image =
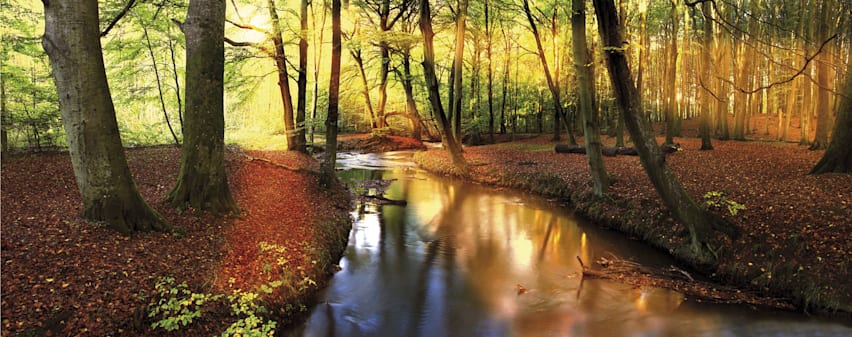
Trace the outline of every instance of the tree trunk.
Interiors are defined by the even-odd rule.
[[[830,143],[828,145],[826,151],[821,159],[810,172],[812,174],[817,174],[833,172],[840,173],[852,173],[852,62],[847,64],[845,91],[844,89],[843,95],[838,95],[839,105]]]
[[[337,150],[338,120],[339,110],[338,112],[340,72],[342,51],[341,30],[341,0],[331,0],[332,24],[332,50],[330,79],[328,93],[329,94],[327,116],[325,123],[326,129],[326,146],[325,157],[321,167],[321,183],[325,186],[330,186],[336,179],[335,167]]]
[[[195,209],[219,213],[237,212],[238,209],[229,189],[225,168],[224,153],[224,106],[223,102],[224,50],[224,34],[225,0],[191,0],[186,21],[181,27],[186,37],[186,124],[184,128],[184,142],[180,173],[176,185],[166,198],[175,207],[189,206]]]
[[[406,98],[406,108],[409,118],[412,122],[412,138],[419,140],[422,138],[423,124],[416,105],[414,97],[412,80],[410,47],[406,47],[402,50],[403,60],[403,74],[402,83]]]
[[[700,136],[701,138],[701,145],[700,150],[712,150],[713,148],[710,133],[710,116],[711,112],[710,108],[711,104],[712,96],[710,91],[713,87],[712,54],[711,49],[713,45],[712,20],[712,10],[709,2],[702,3],[702,11],[705,18],[703,23],[702,70],[701,76],[704,80],[702,92]]]
[[[356,47],[359,49],[350,49],[350,54],[355,61],[359,71],[359,76],[361,80],[363,89],[362,90],[362,94],[365,100],[365,107],[372,130],[378,128],[379,122],[373,108],[369,88],[369,83],[368,83],[361,53],[360,47]]]
[[[600,130],[598,123],[597,109],[594,97],[595,92],[594,81],[591,69],[592,63],[589,51],[587,47],[585,5],[584,0],[572,0],[572,14],[571,18],[574,62],[574,67],[577,75],[579,106],[583,121],[585,140],[585,146],[592,179],[594,196],[602,197],[607,191],[608,187],[608,178],[603,161],[601,150]]]
[[[308,42],[307,38],[308,26],[308,11],[307,9],[309,0],[301,0],[300,7],[300,20],[299,47],[299,65],[297,83],[297,104],[295,125],[296,129],[296,150],[302,152],[306,152],[306,126],[305,122],[306,118],[307,71],[308,63]]]
[[[523,8],[536,42],[539,58],[541,62],[549,89],[551,93],[554,110],[560,116],[565,115],[562,107],[561,98],[561,92],[553,78],[547,62],[546,55],[543,48],[539,32],[531,11],[528,0],[523,0]],[[569,144],[576,145],[576,141],[570,129],[568,130]],[[559,137],[554,136],[554,140],[558,140]]]
[[[671,8],[671,30],[667,34],[671,34],[667,53],[665,75],[666,73],[665,94],[665,144],[670,145],[674,143],[673,138],[676,132],[676,125],[677,103],[676,96],[677,70],[678,48],[678,35],[680,19],[679,7],[677,1],[673,0],[670,2]]]
[[[146,25],[142,22],[143,34],[145,39],[148,52],[151,59],[156,81],[159,99],[166,124],[169,131],[172,136],[176,146],[180,147],[180,143],[172,126],[170,120],[166,106],[162,87],[162,83],[157,62],[150,39]]]
[[[489,2],[490,1],[486,0],[484,5],[485,7],[485,18],[486,40],[486,52],[488,64],[487,65],[487,99],[489,120],[488,121],[489,139],[491,143],[495,143],[495,139],[494,132],[495,134],[494,120],[495,122],[493,107],[493,71],[492,48],[492,36],[493,32],[491,28],[492,23],[490,19]]]
[[[598,20],[598,27],[605,48],[608,68],[616,100],[620,107],[628,130],[640,156],[640,160],[652,183],[666,206],[680,222],[686,226],[690,233],[692,254],[699,258],[703,252],[701,244],[707,242],[713,229],[721,230],[732,236],[736,236],[737,232],[734,227],[721,218],[700,208],[683,188],[674,174],[665,163],[665,157],[656,141],[649,123],[639,113],[639,95],[633,83],[622,46],[625,41],[617,29],[617,19],[613,0],[593,0]]]
[[[379,45],[381,60],[379,81],[379,99],[376,111],[377,127],[382,128],[386,127],[384,118],[387,101],[387,88],[390,65],[390,48],[385,33],[391,30],[393,25],[389,20],[390,14],[390,0],[382,0],[379,13],[380,19],[380,28],[383,34],[379,41]]]
[[[439,84],[435,70],[434,41],[434,33],[432,28],[431,13],[429,2],[426,0],[420,1],[420,20],[419,24],[424,40],[424,59],[423,64],[425,81],[427,86],[430,102],[434,114],[438,119],[442,134],[442,142],[445,149],[449,151],[452,162],[455,167],[463,172],[467,172],[467,164],[462,154],[462,149],[456,138],[442,106],[440,95]]]
[[[289,76],[287,68],[287,62],[279,19],[278,13],[276,7],[275,0],[267,0],[268,11],[272,22],[273,30],[272,37],[274,48],[274,57],[277,69],[279,90],[283,105],[283,117],[287,142],[287,150],[293,151],[298,150],[299,142],[296,130],[292,99],[290,91],[289,80]],[[215,0],[205,0],[209,2]]]
[[[456,26],[455,47],[452,71],[452,85],[451,114],[454,124],[453,124],[455,139],[460,141],[462,136],[462,113],[461,115],[462,106],[464,54],[466,23],[468,0],[459,0],[457,8]],[[424,2],[429,0],[420,0]]]
[[[0,71],[0,149],[0,153],[4,154],[8,152],[9,148],[8,139],[7,127],[8,119],[8,114],[6,106],[7,99],[6,94],[5,84],[6,80],[4,76],[2,71]]]
[[[830,106],[829,102],[831,93],[829,87],[830,78],[829,69],[830,66],[827,52],[821,52],[816,57],[815,67],[816,67],[818,87],[816,89],[817,93],[816,97],[816,110],[817,114],[815,136],[810,148],[812,150],[819,150],[826,149],[828,142],[828,130],[831,128],[830,123]],[[829,27],[830,0],[822,1],[821,10],[821,18],[817,24],[817,42],[820,43],[827,39]]]
[[[83,202],[83,217],[93,221],[103,221],[111,228],[126,235],[139,231],[169,231],[172,227],[142,199],[132,179],[121,142],[114,107],[107,82],[99,36],[98,15],[98,3],[94,0],[44,2],[45,14],[45,32],[42,43],[49,57],[60,102],[60,110],[66,133],[76,180]]]
[[[310,136],[310,144],[314,143],[314,124],[317,118],[319,91],[319,77],[320,65],[322,58],[323,42],[323,38],[326,19],[326,3],[324,2],[322,6],[322,14],[321,23],[318,30],[316,24],[316,18],[315,7],[312,7],[312,20],[315,32],[319,30],[319,38],[317,42],[316,37],[316,33],[313,34],[314,40],[314,69],[313,74],[314,82],[312,106],[311,121],[309,128]]]

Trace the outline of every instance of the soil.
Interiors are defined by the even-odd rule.
[[[699,151],[701,140],[693,138],[675,138],[683,150],[667,155],[666,161],[695,201],[703,203],[707,192],[720,192],[724,199],[746,207],[732,214],[727,207],[706,205],[710,210],[726,218],[744,231],[737,240],[718,235],[710,244],[719,256],[715,266],[701,270],[714,280],[765,297],[780,298],[779,307],[792,306],[800,310],[820,310],[852,312],[852,288],[849,257],[852,250],[852,176],[835,174],[813,176],[806,174],[821,157],[824,151],[809,151],[806,147],[780,142],[742,142],[713,140],[713,151]],[[578,154],[555,154],[550,135],[516,142],[465,148],[465,156],[471,165],[467,179],[486,184],[522,189],[565,200],[582,214],[598,223],[620,230],[671,254],[687,265],[701,267],[682,249],[689,243],[685,227],[673,219],[665,209],[636,156],[604,157],[606,169],[613,181],[606,199],[600,200],[592,196],[587,156]],[[435,149],[415,155],[415,159],[424,169],[443,174],[456,174],[445,151]],[[614,139],[606,138],[605,145],[612,146]]]
[[[242,212],[236,217],[215,217],[190,210],[178,211],[161,202],[176,180],[180,163],[180,149],[168,146],[127,150],[127,154],[133,177],[142,195],[178,230],[173,233],[139,233],[126,237],[95,223],[80,220],[81,204],[68,153],[31,154],[2,159],[2,175],[2,335],[89,335],[93,336],[114,335],[147,336],[167,333],[150,327],[149,306],[156,302],[155,284],[165,277],[173,277],[176,283],[186,282],[188,290],[196,293],[233,294],[236,289],[246,292],[256,292],[271,280],[287,280],[293,287],[280,287],[262,297],[261,304],[278,316],[284,310],[286,317],[297,317],[315,292],[326,282],[346,244],[350,223],[348,194],[341,188],[325,191],[319,189],[316,175],[310,173],[317,164],[309,157],[295,153],[228,150],[226,156],[230,187]],[[205,313],[191,324],[168,334],[190,336],[219,334],[233,322],[227,303],[223,300],[205,308]]]

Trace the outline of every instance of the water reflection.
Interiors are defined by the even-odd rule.
[[[730,306],[707,306],[689,302],[679,293],[653,288],[638,289],[614,282],[583,279],[577,257],[590,261],[609,253],[638,260],[645,265],[665,266],[671,263],[667,258],[617,234],[581,224],[574,217],[541,199],[433,177],[413,168],[403,153],[384,156],[360,155],[343,158],[347,169],[339,174],[343,180],[396,179],[384,195],[389,199],[409,201],[407,206],[378,206],[365,202],[352,213],[356,221],[350,236],[349,246],[341,262],[342,270],[335,276],[305,325],[289,332],[293,335],[314,336],[785,336],[780,332],[788,329],[809,335],[837,336],[850,334],[850,329],[836,324],[803,322],[799,316],[775,313],[731,312]]]

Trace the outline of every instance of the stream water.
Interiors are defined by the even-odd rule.
[[[407,201],[407,205],[379,205],[369,201],[361,202],[353,214],[355,220],[345,255],[340,262],[342,269],[332,279],[304,324],[288,332],[290,336],[677,336],[852,336],[852,327],[836,322],[814,319],[800,314],[751,308],[747,306],[698,303],[677,292],[656,288],[637,288],[609,280],[583,279],[577,256],[588,264],[602,256],[629,258],[646,266],[667,267],[673,263],[667,256],[614,232],[601,229],[580,220],[552,201],[515,191],[497,189],[431,175],[416,168],[407,152],[380,154],[340,154],[340,175],[343,181],[365,189],[362,181],[379,179],[393,181],[383,195],[389,199]]]

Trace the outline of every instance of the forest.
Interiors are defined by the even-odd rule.
[[[852,4],[842,0],[299,0],[81,0],[63,1],[0,0],[0,103],[2,155],[3,334],[42,335],[152,334],[164,329],[177,334],[269,335],[310,315],[312,299],[329,281],[350,241],[352,186],[340,176],[341,154],[417,149],[412,159],[422,170],[487,185],[523,190],[565,201],[585,218],[636,237],[718,283],[749,290],[751,300],[734,295],[707,295],[708,286],[689,295],[739,303],[847,315],[852,311],[848,275],[852,206]],[[405,206],[380,194],[368,200]],[[599,276],[580,260],[580,273]]]

